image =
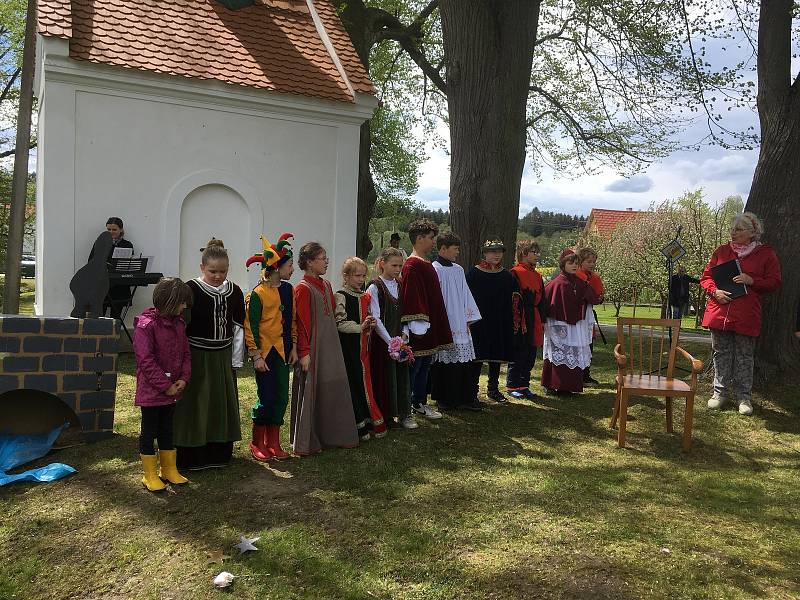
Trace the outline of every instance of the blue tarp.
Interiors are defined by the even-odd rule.
[[[44,467],[10,475],[6,473],[18,466],[46,455],[62,431],[70,425],[66,423],[46,434],[32,435],[19,435],[6,432],[0,433],[0,486],[19,481],[28,481],[45,482],[57,480],[77,471],[73,468],[63,463],[53,463]]]

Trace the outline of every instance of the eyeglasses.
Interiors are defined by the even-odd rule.
[[[735,232],[750,231],[750,229],[743,227],[735,227],[731,229],[731,232]]]

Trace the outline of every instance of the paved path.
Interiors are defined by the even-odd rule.
[[[688,341],[697,343],[710,344],[711,342],[711,338],[710,334],[701,334],[683,331],[680,336],[680,341]],[[616,343],[616,326],[614,325],[600,324],[601,327],[609,344]]]

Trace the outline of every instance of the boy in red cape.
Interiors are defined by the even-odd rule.
[[[438,230],[438,225],[427,219],[421,219],[411,223],[409,227],[409,237],[413,247],[413,252],[403,265],[400,292],[402,310],[401,321],[408,333],[409,343],[412,349],[415,359],[410,368],[410,375],[412,394],[412,412],[434,420],[442,417],[441,413],[427,405],[427,381],[433,355],[454,345],[438,277],[430,261],[426,258],[433,248]]]

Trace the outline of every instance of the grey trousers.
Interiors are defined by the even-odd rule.
[[[756,338],[728,331],[711,329],[714,371],[715,371],[713,386],[715,395],[727,400],[750,401],[753,381],[754,355],[754,349]]]

